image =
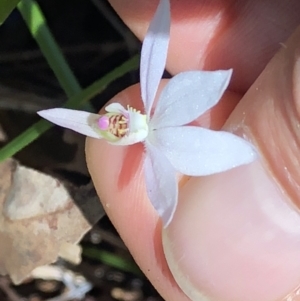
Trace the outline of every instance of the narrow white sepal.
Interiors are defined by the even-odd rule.
[[[143,42],[141,54],[140,73],[141,92],[146,114],[149,115],[161,78],[162,77],[166,62],[168,48],[170,31],[170,5],[169,0],[161,0],[154,16],[149,26],[147,33]]]
[[[175,211],[177,205],[178,197],[178,190],[176,178],[176,174],[174,169],[162,152],[152,145],[146,142],[146,156],[144,164],[144,168],[146,185],[147,193],[150,200],[153,206],[156,210],[162,219],[164,227],[167,227],[171,221]]]
[[[203,176],[221,172],[252,162],[257,158],[257,152],[252,144],[241,138],[231,133],[223,131],[214,131],[198,127],[190,126],[175,127],[160,129],[153,132],[151,136],[151,142],[165,155],[176,170],[183,174],[193,176]]]
[[[95,130],[100,115],[82,111],[60,108],[55,108],[53,109],[43,110],[36,113],[45,119],[57,125],[70,129],[79,133],[90,137],[95,138],[102,139],[102,135]]]
[[[187,124],[193,121],[218,103],[229,83],[232,74],[232,70],[220,70],[216,71],[193,71],[183,72],[173,77],[162,91],[150,123],[152,129],[162,128],[172,126],[178,126]]]

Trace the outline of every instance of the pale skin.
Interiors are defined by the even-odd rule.
[[[300,284],[300,248],[298,228],[298,209],[300,205],[300,150],[299,104],[300,100],[300,29],[296,29],[299,24],[300,2],[296,0],[287,3],[280,0],[250,1],[231,1],[171,0],[172,25],[167,67],[172,74],[187,70],[204,69],[212,70],[233,68],[234,74],[228,90],[218,105],[198,120],[201,125],[215,129],[225,128],[252,141],[260,152],[261,160],[250,165],[218,175],[203,178],[183,179],[180,188],[179,205],[172,222],[164,234],[169,265],[181,287],[195,300],[200,300],[199,291],[209,295],[209,300],[223,301],[281,301]],[[143,171],[143,144],[124,147],[111,146],[105,141],[88,138],[86,147],[88,167],[101,200],[110,218],[141,268],[166,301],[189,300],[179,287],[171,274],[163,251],[161,222],[146,196]],[[111,4],[127,25],[142,41],[157,4],[155,0],[115,0],[110,0]],[[133,85],[114,97],[110,102],[116,102],[142,109],[139,85]],[[189,275],[191,283],[187,283],[182,274]],[[180,262],[180,272],[177,271],[177,262]],[[278,54],[269,62],[279,49]],[[241,251],[246,246],[247,251]]]

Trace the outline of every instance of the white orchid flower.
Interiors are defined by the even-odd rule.
[[[256,159],[257,155],[256,151],[250,143],[231,133],[222,131],[214,131],[188,124],[217,104],[228,85],[232,72],[231,70],[207,71],[193,71],[183,72],[173,77],[163,89],[158,99],[156,107],[152,116],[151,110],[165,66],[169,41],[170,19],[170,7],[169,0],[161,0],[144,40],[141,54],[140,75],[142,100],[144,104],[144,114],[128,106],[126,110],[120,103],[112,103],[105,108],[107,113],[103,115],[94,114],[86,112],[58,108],[38,112],[39,115],[56,124],[70,129],[93,138],[106,139],[109,143],[117,145],[128,145],[143,142],[145,146],[145,159],[144,166],[146,187],[148,196],[152,204],[162,219],[165,227],[170,223],[177,205],[178,191],[176,176],[177,172],[191,176],[203,176],[221,172],[251,162]]]

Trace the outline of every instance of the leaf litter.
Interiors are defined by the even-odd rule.
[[[79,263],[81,259],[81,250],[78,243],[84,235],[103,215],[103,210],[96,195],[87,202],[85,189],[68,189],[65,184],[50,176],[20,165],[15,161],[11,159],[0,164],[0,239],[1,243],[0,254],[0,275],[9,275],[15,284],[19,284],[28,277],[35,268],[41,266],[55,262],[59,256],[73,263]]]

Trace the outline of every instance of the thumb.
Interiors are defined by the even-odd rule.
[[[300,197],[300,123],[299,118],[300,100],[300,30],[299,28],[272,60],[241,101],[225,125],[226,129],[250,140],[256,145],[261,154],[260,161],[222,173],[206,177],[191,178],[180,191],[179,204],[172,222],[163,234],[164,251],[171,271],[180,287],[192,300],[237,301],[258,301],[293,300],[299,300],[295,291],[300,283],[300,217],[299,213]]]

